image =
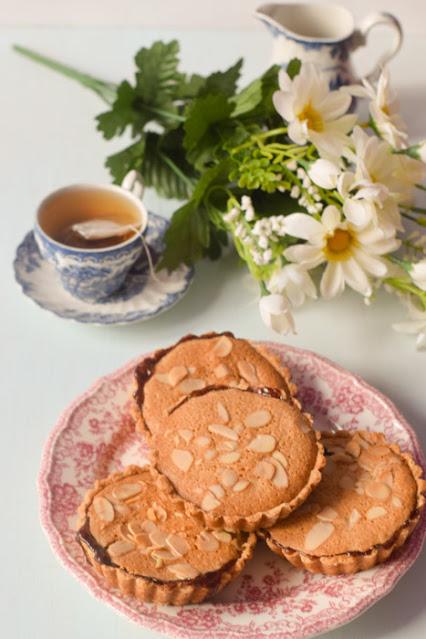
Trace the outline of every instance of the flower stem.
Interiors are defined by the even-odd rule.
[[[82,85],[98,94],[109,106],[114,102],[116,95],[116,85],[99,79],[87,74],[67,65],[61,63],[51,58],[42,55],[30,49],[17,45],[13,45],[14,50],[24,56],[80,83]]]

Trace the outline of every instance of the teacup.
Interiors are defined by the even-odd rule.
[[[396,17],[386,12],[378,12],[368,15],[362,22],[359,28],[355,28],[353,14],[343,6],[330,4],[270,3],[259,7],[254,15],[267,26],[273,37],[273,62],[285,68],[291,59],[296,57],[305,62],[313,62],[328,76],[330,89],[357,82],[351,63],[351,53],[356,49],[366,44],[369,31],[376,26],[386,26],[393,32],[393,40],[388,51],[384,52],[373,69],[366,77],[371,81],[376,80],[382,68],[398,51],[402,42],[402,28]]]
[[[122,286],[130,269],[141,254],[143,247],[141,236],[147,226],[148,214],[141,200],[143,189],[141,178],[135,171],[126,176],[121,186],[100,186],[89,184],[78,184],[60,188],[45,198],[38,208],[34,230],[35,239],[42,256],[56,267],[63,287],[72,295],[88,302],[96,302],[106,298]],[[130,237],[103,248],[84,248],[68,245],[54,238],[69,219],[74,223],[103,217],[120,220],[134,230]]]

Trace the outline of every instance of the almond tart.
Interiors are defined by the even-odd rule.
[[[322,439],[327,459],[322,481],[303,506],[284,521],[262,533],[269,547],[296,567],[330,575],[346,574],[368,569],[388,559],[396,549],[403,545],[418,523],[424,504],[424,494],[426,483],[421,477],[422,471],[409,454],[401,452],[398,446],[387,442],[382,433],[362,431],[353,433],[340,432],[323,434]]]
[[[169,478],[179,495],[203,511],[206,525],[228,529],[251,531],[272,525],[303,503],[321,478],[321,469],[324,463],[323,449],[317,433],[313,431],[311,417],[301,411],[297,400],[288,400],[285,390],[250,387],[246,389],[212,386],[194,392],[182,400],[163,421],[163,428],[148,438],[154,465]]]
[[[246,340],[235,338],[231,332],[221,333],[210,333],[199,336],[189,335],[183,338],[175,345],[166,349],[159,350],[136,366],[135,375],[136,389],[134,393],[135,403],[133,407],[137,430],[143,430],[145,426],[153,433],[161,429],[163,420],[172,408],[185,396],[194,391],[216,384],[238,387],[257,386],[277,387],[284,390],[288,396],[295,393],[296,387],[291,383],[288,369],[283,367],[278,358],[262,347],[255,346]]]
[[[150,466],[141,467],[130,466],[124,472],[116,473],[101,481],[97,481],[93,489],[88,492],[79,510],[80,524],[77,538],[89,561],[98,573],[104,577],[110,586],[117,588],[123,593],[147,602],[176,605],[198,603],[218,592],[239,574],[252,555],[256,541],[255,535],[244,533],[230,533],[223,530],[210,531],[205,526],[202,519],[192,511],[192,516],[187,516],[184,502],[174,492],[169,481]]]

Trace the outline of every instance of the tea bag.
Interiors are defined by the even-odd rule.
[[[124,235],[132,231],[137,232],[137,228],[132,225],[125,225],[106,220],[99,219],[80,223],[77,223],[72,226],[72,230],[77,233],[86,240],[99,240]]]

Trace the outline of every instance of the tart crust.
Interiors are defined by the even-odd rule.
[[[306,501],[309,496],[322,479],[321,471],[326,462],[320,433],[312,429],[316,445],[316,458],[308,479],[299,492],[291,500],[280,503],[271,508],[244,516],[243,515],[217,514],[203,510],[190,501],[186,500],[187,512],[193,516],[197,513],[202,516],[205,526],[211,528],[219,528],[234,532],[241,531],[252,532],[264,528],[269,528],[289,515]],[[282,400],[290,404],[299,410],[301,415],[312,428],[313,420],[311,415],[302,411],[300,403],[296,398],[288,399],[285,389],[255,388],[249,387],[245,389],[236,389],[242,392],[253,393]],[[225,390],[231,390],[227,386],[208,386],[185,397],[172,409],[171,414],[192,398],[203,395],[212,391]],[[159,467],[159,455],[155,445],[155,438],[144,425],[144,431],[149,445],[151,462],[161,473],[163,469]],[[178,494],[180,490],[171,482]]]
[[[398,445],[388,443],[382,433],[373,433],[366,431],[358,431],[359,434],[363,434],[375,443],[386,446],[394,453],[403,459],[407,465],[415,482],[417,488],[415,505],[406,521],[383,543],[379,543],[364,551],[349,551],[332,555],[313,555],[295,548],[287,547],[273,538],[273,531],[264,530],[260,532],[259,536],[264,538],[270,549],[275,553],[286,559],[296,568],[302,568],[314,573],[320,573],[329,575],[350,574],[369,569],[389,559],[393,553],[405,543],[419,522],[425,503],[426,481],[422,478],[423,470],[415,462],[410,454],[402,452]],[[337,444],[347,440],[348,432],[338,432],[333,434]],[[324,434],[330,437],[330,432]]]
[[[189,579],[163,580],[148,576],[132,573],[110,561],[111,566],[99,559],[95,550],[82,536],[82,529],[87,522],[88,511],[94,499],[102,489],[118,480],[140,474],[142,469],[135,465],[127,467],[123,472],[115,473],[104,479],[96,481],[94,487],[88,491],[78,511],[79,519],[79,530],[77,537],[86,557],[97,573],[103,577],[111,587],[116,588],[126,595],[130,595],[144,602],[179,606],[183,605],[199,603],[212,596],[221,590],[239,575],[246,563],[252,556],[257,539],[254,534],[248,534],[241,546],[238,558],[223,565],[220,569],[205,573]],[[148,468],[153,481],[170,496],[176,506],[180,507],[189,517],[195,517],[198,521],[202,522],[199,512],[192,507],[188,508],[188,504],[177,495],[169,481],[152,467],[144,466],[144,472]]]
[[[181,338],[178,342],[167,348],[158,349],[153,353],[140,362],[136,368],[132,396],[131,413],[134,421],[136,430],[142,432],[149,428],[143,414],[144,386],[155,373],[155,367],[161,359],[179,345],[187,341],[199,339],[212,339],[223,336],[235,339],[234,333],[227,331],[219,333],[211,332],[200,335],[189,334]],[[291,374],[289,368],[282,365],[278,357],[261,344],[257,344],[247,340],[251,347],[261,355],[283,379],[283,387],[289,397],[296,396],[297,388],[291,379]]]

